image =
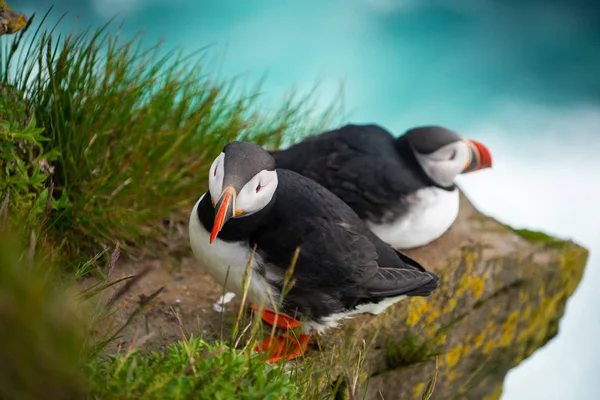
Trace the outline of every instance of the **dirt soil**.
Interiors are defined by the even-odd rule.
[[[97,333],[112,332],[125,323],[127,319],[138,307],[140,299],[151,294],[163,286],[163,290],[138,318],[123,331],[120,338],[112,342],[105,350],[109,355],[133,345],[138,347],[142,342],[157,350],[164,349],[167,345],[182,339],[182,332],[176,316],[175,310],[179,316],[186,333],[201,336],[207,340],[211,340],[228,337],[228,330],[237,315],[240,305],[239,295],[225,305],[223,314],[212,307],[224,293],[222,287],[212,279],[192,256],[187,234],[187,210],[183,210],[179,217],[169,223],[169,232],[164,241],[168,256],[158,258],[154,257],[144,257],[138,261],[118,261],[110,279],[116,279],[137,274],[147,268],[152,270],[141,279],[123,296],[117,301],[114,307],[118,311],[98,325]],[[477,217],[478,213],[465,197],[461,195],[461,211],[457,220],[447,233],[430,245],[405,252],[423,264],[426,268],[434,271],[453,250],[475,240],[468,233],[473,230],[473,217]],[[101,298],[94,298],[92,304],[109,299],[123,284],[106,290]],[[97,282],[96,278],[87,278],[78,283],[78,288],[85,288]]]

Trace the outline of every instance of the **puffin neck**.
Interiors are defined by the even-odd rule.
[[[453,191],[456,187],[454,183],[449,186],[444,186],[437,183],[432,179],[429,176],[423,169],[416,157],[413,149],[407,138],[403,135],[395,139],[394,146],[400,158],[405,162],[407,166],[415,171],[418,171],[420,177],[429,185],[448,191]]]
[[[248,216],[228,219],[216,238],[229,242],[236,242],[246,240],[257,230],[269,222],[271,215],[271,210],[275,203],[277,194],[276,192],[270,202],[261,210]],[[207,193],[198,206],[196,214],[201,223],[208,232],[211,232],[214,224],[215,215],[215,211],[212,203],[210,194]]]

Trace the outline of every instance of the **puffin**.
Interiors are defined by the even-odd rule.
[[[381,126],[373,124],[349,124],[340,128],[312,136],[284,150],[270,151],[278,167],[296,172],[315,181],[329,190],[347,203],[378,237],[398,250],[408,250],[426,245],[437,239],[448,230],[458,216],[459,208],[459,191],[454,182],[456,176],[492,167],[491,153],[486,146],[474,140],[466,138],[451,130],[440,126],[421,126],[410,129],[397,138]]]
[[[275,159],[262,147],[251,142],[233,141],[226,145],[210,166],[208,189],[194,205],[189,221],[189,240],[194,256],[212,277],[228,291],[246,296],[251,307],[260,310],[262,320],[281,329],[285,333],[262,340],[253,350],[267,354],[269,362],[293,359],[305,353],[311,335],[338,326],[341,321],[354,315],[368,313],[376,316],[401,299],[412,296],[428,297],[437,289],[439,278],[435,273],[426,271],[418,262],[394,249],[375,235],[347,204],[318,183],[295,172],[276,167]],[[288,335],[289,330],[299,331],[299,335]]]

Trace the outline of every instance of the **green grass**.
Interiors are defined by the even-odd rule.
[[[0,399],[7,400],[48,398],[53,399],[65,399],[78,398],[83,392],[84,385],[79,375],[84,347],[84,325],[72,299],[64,294],[64,285],[57,283],[47,264],[36,257],[36,252],[30,247],[21,245],[25,241],[13,230],[9,231],[0,229]]]
[[[95,291],[83,293],[83,297],[67,293],[65,285],[58,282],[52,264],[46,259],[36,257],[36,251],[28,246],[23,246],[19,236],[22,230],[1,230],[0,243],[0,327],[0,388],[0,398],[4,400],[45,398],[52,399],[90,398],[97,399],[177,399],[184,398],[207,399],[273,399],[298,398],[300,391],[306,389],[306,378],[299,379],[298,374],[285,369],[282,364],[268,364],[261,355],[253,354],[249,348],[237,350],[222,343],[209,344],[192,336],[169,346],[166,352],[155,352],[141,348],[143,338],[125,353],[111,356],[100,356],[94,347],[86,343],[96,321],[83,312],[83,298],[89,298]],[[101,311],[106,315],[114,310],[110,305]]]
[[[386,361],[388,370],[392,370],[417,364],[432,361],[441,354],[438,348],[432,344],[433,340],[425,340],[421,339],[417,336],[407,332],[401,340],[391,340],[386,343]]]
[[[163,51],[159,44],[150,48],[142,47],[142,36],[125,39],[120,37],[113,22],[99,29],[63,34],[59,25],[50,30],[30,27],[10,39],[3,37],[0,55],[0,84],[11,89],[21,102],[4,101],[5,108],[14,103],[35,118],[43,129],[41,133],[53,172],[53,198],[62,200],[54,209],[47,229],[57,248],[63,246],[66,254],[88,256],[113,245],[116,240],[128,251],[163,233],[157,220],[194,203],[206,188],[208,167],[225,144],[235,139],[250,140],[268,147],[277,147],[284,137],[301,136],[316,129],[332,115],[326,112],[309,119],[316,91],[300,98],[290,95],[279,102],[278,108],[267,112],[260,106],[260,85],[246,87],[238,79],[218,80],[213,74],[209,48],[186,55],[181,51]],[[35,138],[41,144],[42,137]]]
[[[300,399],[300,388],[292,377],[281,365],[271,365],[256,357],[250,357],[223,344],[209,344],[200,339],[192,337],[188,340],[169,345],[166,352],[145,352],[135,350],[100,361],[94,360],[86,366],[92,386],[90,393],[96,399],[234,399],[256,400],[269,399]]]
[[[567,241],[561,240],[548,235],[542,232],[529,230],[530,229],[519,229],[508,227],[519,236],[530,242],[542,243],[548,247],[553,248],[564,248],[568,243]]]
[[[144,344],[150,336],[134,338],[128,348],[112,355],[102,351],[107,342],[117,339],[124,328],[143,311],[152,298],[141,301],[139,307],[122,326],[111,327],[107,335],[95,336],[98,322],[114,313],[120,306],[117,300],[128,291],[136,277],[130,277],[124,280],[111,280],[109,271],[107,280],[82,292],[74,292],[58,279],[62,272],[43,253],[23,244],[23,228],[0,231],[0,326],[11,329],[0,329],[0,400],[48,398],[53,399],[285,399],[313,398],[334,399],[341,388],[334,385],[329,368],[317,363],[318,358],[302,360],[288,367],[285,363],[267,363],[264,355],[253,352],[253,344],[264,335],[257,313],[251,321],[244,317],[236,321],[228,342],[209,343],[185,332],[178,315],[182,339],[157,352]],[[108,301],[98,298],[97,307],[90,309],[91,300],[110,286],[121,286]],[[107,269],[112,270],[118,260],[118,251],[114,251]],[[361,365],[350,363],[344,367],[349,372]]]

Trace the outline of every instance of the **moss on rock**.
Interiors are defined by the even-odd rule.
[[[439,369],[434,398],[439,399],[498,399],[502,392],[502,384],[507,373],[557,334],[559,321],[564,313],[566,301],[574,292],[581,279],[588,255],[588,251],[571,242],[559,240],[541,233],[509,228],[481,214],[462,195],[460,215],[453,227],[433,244],[408,252],[439,274],[441,282],[439,290],[429,298],[413,298],[395,305],[380,317],[362,316],[346,324],[342,333],[328,335],[321,346],[323,359],[333,360],[332,369],[342,361],[331,355],[339,350],[339,342],[349,343],[364,339],[371,344],[365,348],[365,367],[370,374],[367,393],[370,399],[418,399],[435,371],[435,358],[439,355]],[[348,337],[349,328],[355,333]]]

